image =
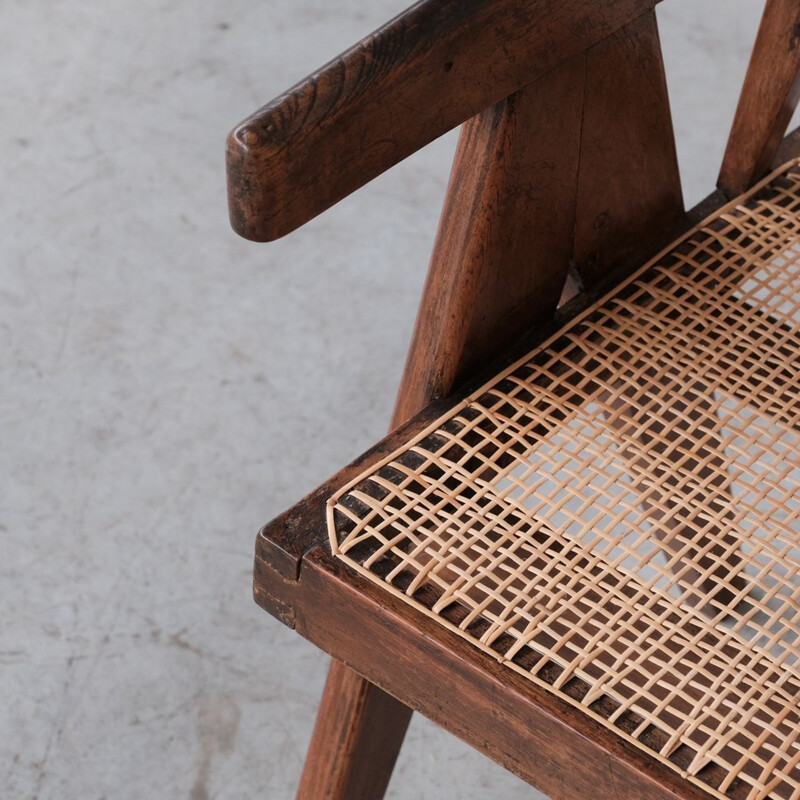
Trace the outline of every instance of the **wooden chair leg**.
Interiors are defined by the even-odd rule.
[[[334,660],[331,665],[296,800],[379,800],[383,797],[413,711],[340,662]]]
[[[412,715],[412,710],[337,660],[333,660],[329,670],[297,795],[297,800],[381,800],[384,795]],[[401,406],[408,404],[408,417],[416,412],[418,403],[424,403],[425,392],[418,392],[423,401],[408,401],[408,393],[418,390],[413,381],[406,378],[401,384],[397,401],[401,408],[394,411],[392,429],[406,420],[406,413]]]

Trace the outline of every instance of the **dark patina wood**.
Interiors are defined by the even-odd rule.
[[[398,430],[258,534],[254,591],[259,604],[337,658],[332,668],[298,797],[304,800],[377,800],[383,794],[413,706],[555,798],[621,797],[702,799],[709,796],[560,699],[500,667],[492,658],[332,560],[328,548],[323,504],[336,489],[440,415],[446,404],[424,405],[461,385],[451,403],[485,379],[473,377],[507,344],[529,329],[490,372],[519,356],[583,309],[594,297],[726,199],[719,191],[697,211],[683,214],[667,95],[653,8],[657,0],[459,0],[423,0],[239,125],[228,139],[229,206],[234,229],[248,238],[265,241],[288,233],[441,134],[466,120],[415,334],[393,421]],[[769,0],[719,180],[725,192],[740,192],[767,170],[798,96],[798,6],[793,0]],[[570,264],[577,265],[589,290],[553,315]],[[797,134],[781,147],[783,159],[800,153]],[[579,752],[580,769],[569,767]]]
[[[399,396],[395,414],[404,419],[433,399],[443,397],[467,377],[475,373],[530,327],[531,320],[551,318],[563,287],[571,257],[586,59],[582,54],[468,122],[462,130],[432,258],[405,369],[404,384],[410,388]]]
[[[794,0],[767,0],[761,23],[734,119],[717,185],[730,197],[736,196],[754,184],[768,172],[777,152],[800,96],[800,5]]]
[[[590,49],[587,54],[587,72],[579,178],[577,195],[574,260],[586,286],[592,286],[612,268],[640,263],[667,243],[672,228],[683,212],[683,202],[665,77],[655,16],[651,11]]]
[[[649,800],[709,800],[712,796],[681,780],[679,775],[630,745],[572,706],[509,671],[453,633],[342,566],[320,547],[306,557],[299,582],[276,588],[269,565],[256,553],[256,600],[269,611],[275,602],[271,592],[278,588],[294,608],[292,624],[297,631],[365,677],[481,751],[551,797],[563,800],[642,798]]]
[[[413,710],[334,657],[331,664],[297,795],[297,800],[368,800],[382,797],[386,789]]]
[[[444,133],[520,89],[559,64],[616,31],[655,5],[656,0],[553,0],[422,0],[243,122],[229,136],[227,154],[230,216],[235,231],[258,242],[275,239],[294,229]]]

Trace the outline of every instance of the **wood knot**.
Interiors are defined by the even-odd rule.
[[[594,229],[598,231],[603,231],[608,230],[611,226],[611,215],[607,212],[603,212],[596,217],[593,225]]]

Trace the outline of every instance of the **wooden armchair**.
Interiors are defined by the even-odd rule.
[[[653,0],[423,0],[239,125],[227,141],[231,221],[239,234],[262,242],[285,235],[451,128],[464,124],[390,436],[258,533],[254,596],[261,606],[334,656],[298,797],[308,800],[381,798],[414,708],[555,798],[800,798],[800,380],[800,166],[800,135],[782,138],[800,91],[800,1],[768,0],[722,166],[718,190],[691,212],[683,208]]]

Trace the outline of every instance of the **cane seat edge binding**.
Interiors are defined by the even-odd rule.
[[[691,552],[692,546],[682,542],[680,552],[664,547],[660,551],[673,555],[672,562],[652,567],[660,548],[654,547],[642,555],[640,551],[648,536],[639,533],[635,547],[614,528],[624,524],[623,517],[606,526],[607,538],[599,543],[607,548],[602,558],[590,564],[591,558],[598,555],[596,541],[593,548],[585,540],[590,533],[584,518],[573,513],[568,527],[584,525],[580,533],[554,535],[553,531],[540,526],[536,531],[541,547],[525,549],[526,536],[520,536],[528,509],[510,496],[527,491],[527,499],[542,500],[542,494],[530,490],[531,470],[523,481],[514,471],[520,460],[510,464],[508,457],[512,450],[502,454],[499,441],[457,442],[457,435],[464,430],[468,436],[476,432],[475,418],[460,421],[461,431],[441,429],[528,363],[535,353],[542,353],[568,331],[580,326],[606,304],[623,295],[645,274],[703,231],[709,234],[718,261],[724,261],[713,225],[728,216],[747,229],[743,235],[748,238],[754,232],[735,215],[742,213],[748,199],[757,198],[783,177],[792,176],[797,164],[795,160],[776,171],[746,194],[727,204],[664,250],[620,285],[591,306],[529,355],[518,361],[423,430],[400,450],[396,450],[336,492],[328,501],[328,523],[333,553],[361,573],[458,633],[511,668],[540,683],[552,692],[562,690],[561,695],[639,747],[643,747],[640,737],[647,733],[649,752],[679,771],[682,775],[718,797],[745,797],[749,799],[796,797],[800,790],[797,697],[793,690],[797,682],[794,645],[773,635],[778,616],[760,631],[769,645],[759,644],[748,656],[741,641],[742,631],[752,625],[756,613],[769,614],[768,603],[749,601],[749,610],[737,608],[749,598],[746,580],[734,580],[745,576],[745,561],[735,556],[737,565],[728,577],[730,599],[710,609],[698,609],[694,588],[686,586],[697,577],[684,564],[693,560],[701,573],[704,567],[703,557],[713,553],[717,558],[721,547],[730,559],[737,547],[731,547],[731,532],[742,520],[733,520],[730,502],[725,509],[724,495],[729,492],[728,481],[706,484],[702,493],[694,486],[694,499],[681,511],[675,511],[675,492],[688,492],[686,481],[670,489],[672,498],[658,497],[658,481],[653,480],[645,487],[660,508],[662,526],[670,515],[684,526],[697,528],[697,507],[711,493],[715,512],[694,534],[706,537],[706,552]],[[602,603],[595,597],[588,602],[580,590],[566,591],[555,605],[560,614],[572,603],[583,610],[585,630],[571,617],[568,631],[558,624],[558,614],[543,617],[530,613],[536,602],[515,616],[508,608],[519,610],[521,598],[531,600],[517,585],[538,571],[539,577],[546,576],[551,583],[545,587],[550,594],[539,594],[539,608],[558,594],[568,573],[547,574],[547,568],[539,564],[543,553],[570,563],[596,596],[603,581],[597,579],[598,564],[602,562],[609,568],[601,577],[617,592],[607,593]],[[620,663],[621,652],[626,652],[630,661],[631,641],[622,636],[615,651],[609,621],[612,617],[618,621],[626,618],[643,643],[641,625],[650,623],[650,635],[660,625],[671,633],[657,642],[651,641],[646,660],[626,664],[628,681],[612,687],[598,666]],[[469,537],[470,526],[454,509],[453,497],[448,498],[445,484],[430,477],[435,471],[452,482],[460,471],[459,492],[468,494],[476,511],[468,521],[472,524],[480,517],[504,524],[511,539],[489,538],[478,558],[484,560],[480,568],[467,564],[469,551],[483,546]],[[596,371],[591,377],[594,393],[605,396],[606,421],[610,436],[625,467],[635,469],[644,451],[651,458],[657,453],[650,440],[643,451],[641,424],[634,435],[607,420],[615,408],[607,399],[615,389]],[[707,459],[707,466],[713,472],[711,459],[719,457],[708,444],[709,438],[719,434],[707,423],[712,414],[725,413],[736,417],[724,403],[712,402],[695,386],[688,389],[694,399],[693,413],[705,422],[699,426],[693,421],[692,433],[700,432],[706,439],[701,455]],[[426,518],[423,512],[410,521],[408,514],[414,503],[399,508],[397,498],[401,492],[419,496],[419,482],[427,478],[428,483],[423,492],[427,498],[436,497],[434,513]],[[718,700],[719,706],[710,710],[699,701],[710,698],[703,694],[704,688],[719,686],[735,679],[740,681]],[[532,439],[519,434],[520,409],[518,404],[509,413],[517,415],[517,436],[507,436],[506,442],[528,458]],[[754,711],[752,703],[731,725],[729,720],[736,717],[737,699],[747,698],[749,703],[755,695],[763,698],[764,706]],[[638,607],[631,598],[641,601],[643,588],[657,597],[643,616],[635,616]],[[645,582],[633,580],[630,565],[625,566],[625,559],[637,561],[636,568],[648,567],[653,572]],[[632,396],[630,385],[616,392],[616,397],[626,408],[641,401],[641,396]],[[469,466],[470,477],[464,482],[465,465],[489,444],[493,458]],[[741,306],[741,298],[721,298],[726,305],[719,324],[730,322],[731,307]],[[739,263],[739,271],[753,271],[753,263],[739,250],[731,260]],[[654,391],[652,374],[649,379],[650,393],[657,399],[676,386],[657,383]],[[659,480],[675,472],[663,459],[655,471]],[[500,514],[490,506],[498,501],[513,505],[513,514]],[[500,581],[486,566],[487,558],[506,570]],[[653,517],[652,510],[633,512],[628,501],[627,515],[637,515],[640,522]],[[528,422],[527,434],[541,432],[543,417]],[[777,595],[794,602],[788,582],[784,580]],[[767,549],[771,554],[779,544],[789,546],[779,531]],[[746,683],[745,668],[754,668],[760,679]],[[562,464],[560,469],[570,471],[570,480],[581,482],[576,469]],[[557,495],[562,512],[578,496],[573,491],[570,502]],[[703,653],[700,666],[692,665],[690,653]],[[731,657],[740,669],[731,672],[723,662]],[[754,740],[755,755],[742,742],[748,735]],[[683,451],[684,467],[688,458],[697,459],[698,451]],[[678,768],[674,757],[681,748],[685,766]],[[639,305],[645,315],[652,312],[653,303],[660,302],[649,297],[650,308]],[[495,408],[507,404],[510,398],[506,393],[500,402],[493,400]],[[437,459],[435,454],[441,450],[452,453],[447,459]],[[640,391],[644,373],[638,373],[634,384]],[[787,388],[784,381],[778,393],[785,402]],[[486,478],[487,465],[494,458],[493,474]],[[536,513],[547,521],[547,515],[540,503]],[[782,711],[771,718],[776,703],[782,704]],[[579,556],[566,558],[564,554],[574,552],[578,543]],[[619,608],[621,598],[630,601],[630,607]],[[673,280],[674,288],[681,293],[687,289]],[[390,512],[380,519],[383,501]],[[406,531],[396,524],[399,518],[405,518]],[[736,436],[728,436],[727,443],[742,438],[738,430]],[[790,554],[789,563],[793,570],[797,554]],[[675,656],[676,642],[682,642],[682,652]],[[705,578],[714,578],[713,570],[706,568]],[[726,767],[721,771],[708,768],[721,763]],[[552,486],[548,486],[549,495],[543,499],[553,501]],[[534,388],[534,381],[524,388],[526,395]],[[666,738],[653,735],[655,729],[667,734]],[[379,518],[376,537],[376,525],[363,522]],[[685,449],[682,438],[673,449]],[[719,280],[705,289],[718,290]],[[498,477],[508,484],[498,490]],[[783,647],[778,657],[768,651]],[[514,563],[514,569],[508,569],[508,554]],[[584,471],[592,466],[585,460],[581,465]],[[513,597],[516,605],[508,606],[507,597]],[[676,313],[675,306],[668,309],[667,317]],[[616,589],[619,584],[628,592],[627,596]],[[686,750],[694,752],[686,765]],[[707,306],[709,299],[707,291],[702,300]],[[441,517],[436,523],[430,522],[437,513]],[[506,434],[514,425],[508,422],[505,429]],[[674,680],[669,671],[674,670],[679,677]],[[728,459],[727,466],[735,465],[735,459]],[[528,542],[535,540],[527,529]],[[341,527],[350,526],[342,537]],[[720,734],[726,724],[727,737]],[[751,563],[761,563],[758,558],[754,556]],[[715,646],[723,647],[719,654],[715,652]],[[784,431],[793,428],[784,422]],[[427,439],[428,447],[418,448]],[[522,404],[533,402],[529,396]],[[431,525],[440,528],[431,533]],[[450,531],[443,539],[442,530]],[[796,228],[790,236],[798,237]],[[363,491],[352,492],[359,485]],[[756,241],[757,249],[765,245]],[[553,426],[552,416],[546,423]],[[574,451],[569,458],[575,463]]]

